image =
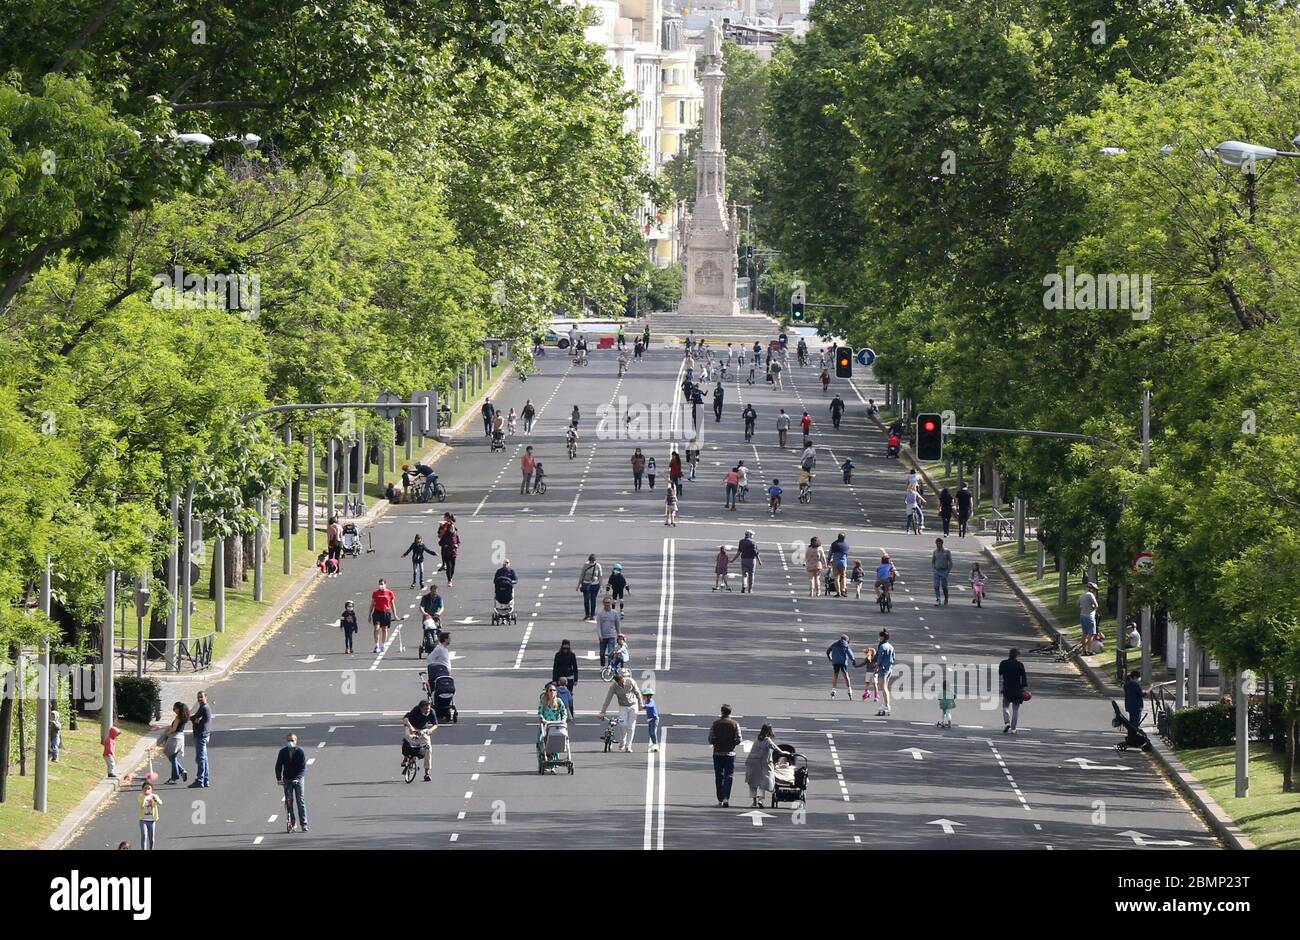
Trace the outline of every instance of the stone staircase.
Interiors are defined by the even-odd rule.
[[[709,316],[699,315],[684,315],[668,312],[651,314],[637,322],[639,326],[649,322],[653,343],[654,339],[685,338],[693,331],[697,337],[720,338],[752,341],[756,339],[764,341],[775,338],[780,331],[778,320],[765,315]]]

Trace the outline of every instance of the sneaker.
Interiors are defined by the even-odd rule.
[[[426,772],[423,777],[424,782],[430,782],[431,778],[430,774]]]
[[[1005,724],[1003,732],[1004,734],[1008,733],[1011,729],[1010,724]]]
[[[869,695],[868,691],[864,690],[861,697],[863,701],[869,700],[868,699]]]
[[[196,780],[194,783],[189,784],[188,788],[201,788],[205,785],[201,782]]]
[[[650,751],[653,752],[658,752],[659,748],[660,747],[656,744],[652,744],[650,747]]]
[[[1017,735],[1018,731],[1018,729],[1014,728],[1012,728],[1010,732],[1013,735]]]
[[[286,832],[291,833],[295,831],[295,824],[291,819],[286,821]]]
[[[836,691],[832,690],[830,694],[830,696],[832,699],[836,698]]]
[[[188,772],[182,769],[181,774],[182,780],[188,782]]]
[[[722,805],[723,808],[729,808],[729,801],[723,801],[721,805]]]
[[[304,833],[308,832],[310,830],[309,829],[305,824],[300,827],[300,831]]]
[[[887,714],[886,713],[885,709],[881,708],[876,713],[877,717],[883,716]]]

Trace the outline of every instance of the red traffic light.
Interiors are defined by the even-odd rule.
[[[937,425],[934,421],[925,421],[923,425],[924,430],[928,432],[932,432],[936,429]]]

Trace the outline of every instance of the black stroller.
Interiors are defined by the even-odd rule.
[[[437,635],[441,628],[439,622],[435,619],[431,626],[425,626],[422,631],[422,639],[416,654],[418,658],[424,658],[431,652],[437,644]]]
[[[361,551],[360,540],[357,525],[353,522],[344,522],[341,531],[342,554],[346,557],[355,558],[360,557]]]
[[[1133,724],[1117,703],[1112,700],[1112,705],[1115,715],[1112,721],[1112,728],[1125,728],[1126,734],[1124,740],[1114,746],[1117,750],[1124,751],[1131,747],[1136,747],[1145,752],[1150,751],[1152,746],[1149,737],[1137,725]]]
[[[494,602],[491,623],[495,625],[508,623],[517,624],[517,617],[514,606],[514,594],[515,582],[507,577],[500,577],[494,580]]]
[[[437,677],[434,681],[432,696],[432,703],[435,714],[439,723],[458,723],[458,711],[455,705],[455,695],[456,689],[454,680],[450,675],[444,674]]]
[[[796,751],[792,745],[780,744],[776,746],[783,754],[775,764],[775,787],[772,793],[771,808],[777,808],[779,802],[802,804],[806,801],[806,792],[809,772],[807,758]]]
[[[505,448],[504,437],[504,430],[499,428],[494,428],[491,435],[490,452],[503,452]]]

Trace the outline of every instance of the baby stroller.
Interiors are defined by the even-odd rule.
[[[490,452],[503,452],[505,448],[504,437],[504,431],[499,428],[493,428],[490,446]]]
[[[426,617],[422,632],[422,639],[417,651],[417,657],[423,659],[433,650],[437,643],[437,634],[440,629],[440,623],[436,618]]]
[[[574,774],[574,767],[571,757],[568,724],[564,721],[548,721],[539,735],[537,743],[538,773],[542,774],[561,766],[566,767],[569,775]]]
[[[432,705],[439,723],[458,723],[458,711],[455,705],[455,695],[456,689],[454,679],[449,675],[439,675],[434,681],[432,696]]]
[[[797,752],[792,745],[780,744],[777,749],[783,753],[778,758],[774,767],[775,777],[775,787],[772,794],[771,807],[776,809],[779,802],[803,804],[806,800],[806,793],[808,778],[808,763],[805,756]]]
[[[491,623],[495,625],[508,623],[517,624],[517,616],[514,609],[514,582],[505,576],[494,580],[494,605]]]
[[[347,557],[355,558],[360,556],[361,552],[359,533],[356,524],[352,522],[343,523],[341,536],[342,542],[343,554]]]
[[[1145,752],[1151,750],[1151,743],[1149,737],[1136,725],[1132,723],[1116,702],[1112,700],[1112,706],[1114,710],[1114,717],[1112,721],[1112,728],[1125,728],[1126,734],[1124,740],[1115,745],[1116,749],[1122,751],[1132,747],[1136,747]]]

